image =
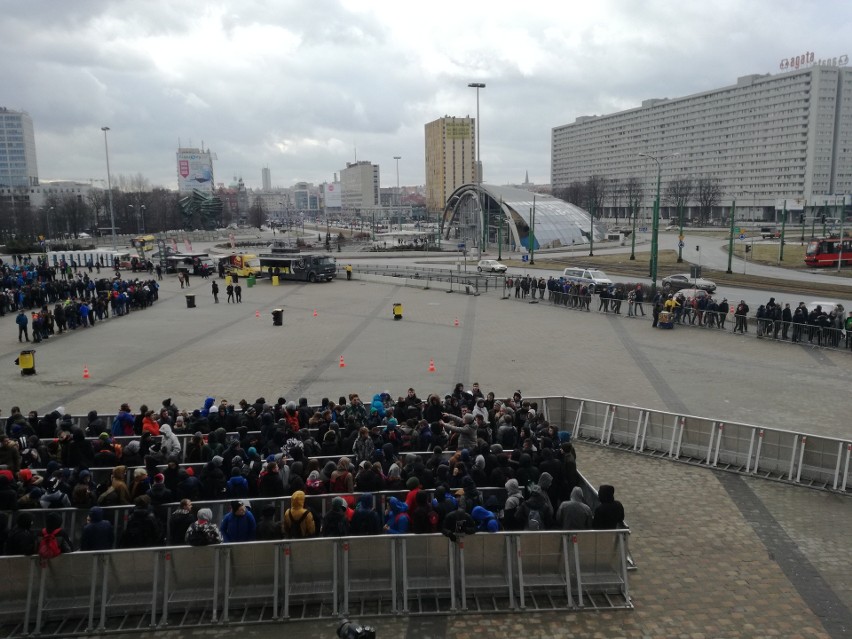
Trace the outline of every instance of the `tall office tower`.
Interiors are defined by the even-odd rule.
[[[31,117],[26,112],[9,110],[5,107],[0,107],[0,187],[6,195],[11,186],[19,189],[39,185],[33,123]]]
[[[449,197],[460,185],[477,182],[477,163],[475,141],[475,118],[445,116],[425,125],[426,206],[428,211],[434,213],[442,212]]]
[[[344,210],[355,210],[374,207],[378,207],[380,203],[379,191],[380,181],[380,173],[379,166],[367,161],[360,161],[348,164],[340,171],[340,179],[342,190],[342,206]]]
[[[262,191],[271,191],[271,173],[269,167],[264,167],[262,170]]]

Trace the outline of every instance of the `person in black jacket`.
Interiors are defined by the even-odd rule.
[[[32,530],[33,518],[31,514],[24,512],[19,515],[15,524],[9,534],[6,544],[5,555],[32,555],[36,552],[38,536],[36,532]]]
[[[81,550],[85,551],[104,550],[108,550],[113,548],[114,538],[114,532],[112,523],[103,519],[103,511],[99,506],[95,506],[90,509],[87,519],[87,523],[83,528],[81,540]]]
[[[593,525],[593,529],[615,529],[624,527],[624,510],[622,504],[614,498],[615,487],[609,485],[600,485],[598,492],[598,496],[601,504],[595,509]]]
[[[161,542],[162,538],[159,523],[149,508],[150,500],[146,495],[136,498],[134,509],[132,510],[121,538],[120,547],[125,548],[139,548],[155,546]]]
[[[372,494],[368,493],[364,493],[360,497],[350,523],[350,534],[355,535],[378,535],[382,530],[382,523],[379,515],[374,508],[374,499]]]

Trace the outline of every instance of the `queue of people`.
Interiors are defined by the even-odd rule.
[[[566,433],[556,430],[519,391],[504,400],[458,384],[451,394],[420,399],[412,388],[395,400],[387,393],[377,393],[365,404],[356,393],[313,409],[305,400],[268,402],[263,398],[235,405],[209,397],[200,408],[186,413],[166,399],[158,413],[143,405],[136,414],[124,403],[110,428],[92,411],[87,425],[80,429],[61,408],[42,417],[13,408],[0,437],[0,545],[8,553],[40,553],[47,537],[66,553],[78,537],[80,549],[131,548],[183,543],[202,545],[267,539],[374,534],[444,533],[449,536],[506,530],[613,528],[623,526],[624,512],[610,485],[599,490],[600,505],[592,512],[579,485],[575,450]],[[41,531],[33,530],[33,509],[78,508],[88,513],[82,531],[65,531],[53,517]],[[225,516],[214,522],[212,509],[192,505],[205,499],[227,504]],[[132,506],[125,522],[108,516],[110,506]],[[254,511],[254,499],[290,497],[287,509],[267,499]],[[193,433],[184,447],[175,433]],[[119,445],[115,437],[127,434],[133,438]],[[332,499],[323,510],[321,500]]]

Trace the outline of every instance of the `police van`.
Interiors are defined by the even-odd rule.
[[[598,288],[611,286],[613,283],[603,271],[591,268],[575,267],[570,267],[563,270],[563,277],[567,280],[573,283],[588,286],[592,293]]]

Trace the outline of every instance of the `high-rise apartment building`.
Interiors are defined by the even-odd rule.
[[[26,112],[9,110],[5,107],[0,107],[0,187],[6,195],[11,187],[21,189],[39,185],[33,124],[31,117]]]
[[[730,86],[680,98],[646,100],[637,108],[604,116],[578,117],[574,123],[553,128],[551,178],[554,193],[594,176],[601,176],[612,188],[623,187],[630,178],[641,178],[647,203],[656,189],[657,163],[641,154],[661,159],[663,195],[670,180],[684,176],[718,179],[723,194],[713,216],[719,218],[735,198],[738,210],[752,208],[756,219],[778,219],[785,200],[789,211],[822,204],[822,196],[852,193],[852,69],[835,66],[815,66],[787,73],[744,76]],[[608,196],[605,207],[613,206]]]
[[[342,192],[342,206],[344,210],[355,210],[376,207],[380,204],[379,192],[380,182],[380,173],[379,166],[367,161],[360,161],[352,163],[347,163],[346,167],[340,171],[340,180]]]
[[[446,116],[425,124],[426,207],[429,212],[436,213],[442,212],[449,196],[461,185],[476,182],[475,118]]]
[[[190,193],[195,190],[212,193],[214,189],[214,180],[213,165],[214,155],[209,149],[189,148],[178,148],[177,155],[178,190],[180,194]]]
[[[272,187],[271,186],[271,173],[269,167],[264,167],[262,170],[262,191],[271,191]]]

